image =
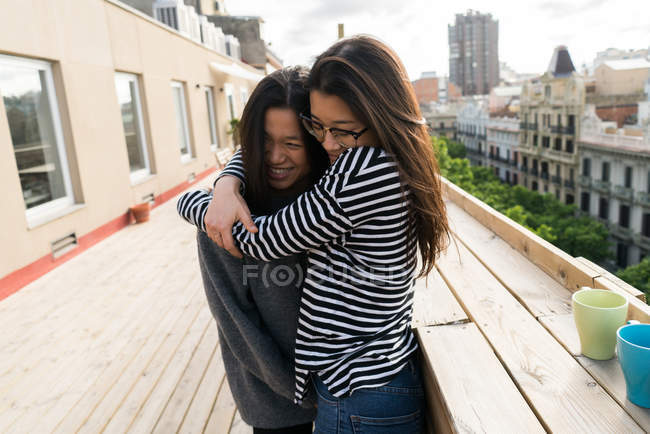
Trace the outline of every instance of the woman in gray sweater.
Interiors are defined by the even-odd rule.
[[[254,427],[254,433],[311,433],[315,413],[315,397],[305,400],[301,406],[294,405],[294,351],[300,295],[306,263],[306,255],[297,255],[270,262],[259,261],[248,257],[241,259],[232,256],[212,241],[203,230],[198,230],[197,239],[200,267],[209,307],[217,322],[223,359],[230,388],[243,420]],[[244,199],[255,215],[271,213],[290,203],[322,176],[328,165],[327,155],[321,146],[304,128],[297,118],[299,113],[309,112],[309,95],[306,86],[307,70],[295,67],[277,71],[264,78],[253,92],[243,112],[240,127],[244,167],[250,180],[244,193]],[[211,197],[203,203],[196,198],[205,195],[205,190],[185,193],[178,201],[177,210],[182,217],[203,229],[203,215]]]

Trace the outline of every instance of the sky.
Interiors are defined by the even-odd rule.
[[[226,9],[232,15],[260,15],[265,21],[264,38],[286,65],[300,64],[309,66],[317,55],[338,39],[338,23],[344,23],[346,36],[361,33],[374,35],[390,45],[400,56],[412,80],[419,78],[422,71],[435,71],[440,75],[448,75],[448,24],[453,24],[457,13],[463,14],[469,9],[491,14],[499,23],[499,60],[520,73],[543,73],[547,68],[556,45],[566,45],[577,69],[581,71],[581,65],[591,63],[598,52],[611,47],[623,49],[650,48],[650,2],[646,0],[522,0],[446,1],[422,0],[226,0]]]

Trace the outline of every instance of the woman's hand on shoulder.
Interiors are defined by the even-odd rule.
[[[254,233],[258,231],[252,219],[248,206],[239,192],[240,182],[237,178],[230,176],[225,176],[217,181],[212,192],[212,199],[208,207],[204,220],[204,224],[208,235],[216,244],[225,249],[234,256],[242,258],[242,253],[235,245],[232,233],[232,228],[236,222],[241,221],[248,231]]]

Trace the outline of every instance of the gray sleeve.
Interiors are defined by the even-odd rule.
[[[258,312],[243,281],[243,261],[232,256],[212,242],[205,233],[198,231],[197,238],[200,268],[210,309],[233,355],[241,364],[241,369],[245,369],[265,383],[273,392],[290,400],[294,399],[295,375],[293,364],[265,329]]]

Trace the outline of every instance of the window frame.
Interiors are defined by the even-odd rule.
[[[35,227],[50,219],[52,215],[75,204],[74,191],[70,171],[67,148],[64,137],[59,104],[54,82],[51,62],[16,56],[12,56],[0,54],[0,64],[5,64],[45,71],[45,89],[47,93],[54,135],[55,144],[61,166],[65,196],[25,210],[28,227]],[[4,101],[1,108],[4,113],[5,119],[7,115]],[[11,149],[16,159],[15,150]],[[0,99],[2,99],[2,94],[0,90]],[[18,177],[20,172],[16,169]],[[7,120],[7,128],[10,128]]]
[[[134,90],[135,88],[136,107],[138,119],[137,125],[139,138],[140,138],[145,164],[145,168],[130,172],[130,179],[132,185],[136,184],[152,174],[150,160],[147,137],[143,115],[142,106],[142,100],[140,92],[140,80],[139,75],[131,73],[116,71],[115,74],[115,81],[117,85],[117,79],[124,79],[135,82]]]
[[[183,153],[183,148],[180,148],[181,156],[181,162],[185,163],[193,159],[194,157],[192,150],[192,145],[190,140],[190,136],[189,123],[187,112],[187,103],[185,89],[185,83],[181,81],[171,80],[172,95],[174,99],[174,94],[173,89],[176,88],[180,89],[182,105],[181,106],[181,112],[183,119],[182,119],[184,126],[184,134],[186,143],[187,153]],[[178,122],[178,118],[176,121]],[[175,103],[174,101],[171,102]]]
[[[214,153],[219,147],[219,140],[217,126],[217,121],[216,108],[214,96],[214,89],[210,86],[204,86],[204,95],[206,95],[208,120],[209,126],[211,143],[210,146],[211,149]]]

